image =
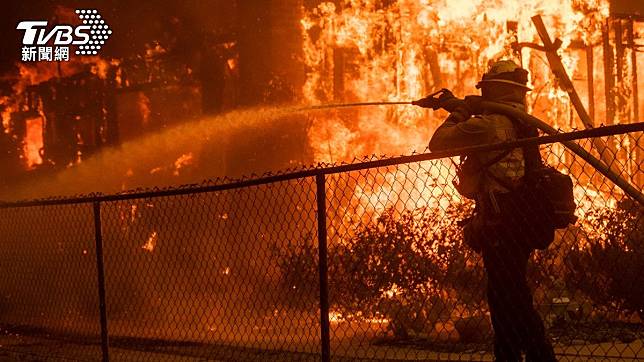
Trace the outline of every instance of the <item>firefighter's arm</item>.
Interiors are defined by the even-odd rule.
[[[459,115],[451,114],[436,131],[430,140],[429,147],[430,151],[439,151],[449,149],[479,145],[488,142],[490,137],[490,122],[483,116],[478,116],[470,117],[464,121],[461,120]]]

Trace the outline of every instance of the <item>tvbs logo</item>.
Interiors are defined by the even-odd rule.
[[[64,24],[56,25],[51,28],[47,21],[23,21],[18,24],[17,29],[24,31],[23,37],[22,60],[26,62],[35,61],[69,61],[70,46],[76,46],[75,54],[83,56],[88,55],[97,55],[100,50],[112,33],[112,31],[96,9],[79,9],[75,11],[84,24],[74,27]]]

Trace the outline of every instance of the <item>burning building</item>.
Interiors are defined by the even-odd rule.
[[[628,123],[638,119],[644,104],[639,96],[637,70],[644,65],[639,55],[642,26],[639,6],[621,1],[537,1],[530,4],[510,1],[487,2],[401,1],[275,1],[260,2],[190,2],[151,9],[140,7],[156,18],[152,27],[139,33],[115,34],[102,56],[59,65],[18,63],[19,73],[4,78],[3,123],[7,154],[19,155],[22,169],[67,167],[83,160],[102,148],[170,127],[182,121],[237,108],[261,104],[350,102],[355,101],[409,101],[441,88],[450,88],[458,95],[470,94],[490,60],[502,57],[514,59],[531,71],[530,111],[565,131],[590,126],[577,115],[576,107],[584,106],[594,125]],[[315,114],[302,124],[307,134],[304,140],[313,156],[301,161],[342,161],[368,154],[395,154],[424,150],[430,133],[445,114],[428,112],[410,107],[377,108]],[[541,13],[552,38],[560,39],[553,49],[545,49],[530,18]],[[558,53],[572,82],[569,86],[552,73],[546,50]],[[56,7],[55,18],[71,19],[70,8]],[[613,140],[613,148],[629,152],[627,140]],[[573,104],[566,90],[574,86],[581,104]],[[126,28],[134,19],[112,17]],[[138,49],[125,48],[124,41],[139,45]],[[21,149],[13,151],[9,139]],[[110,12],[120,11],[115,4]]]
[[[492,59],[512,59],[530,71],[529,112],[561,131],[640,122],[644,101],[641,96],[644,28],[642,4],[615,0],[452,0],[289,0],[185,1],[173,3],[120,5],[112,0],[97,5],[115,32],[99,55],[57,63],[28,63],[10,59],[11,68],[0,80],[0,136],[3,200],[102,192],[123,194],[51,207],[23,208],[1,205],[0,232],[11,242],[0,243],[0,257],[14,268],[0,280],[0,325],[27,322],[64,332],[93,333],[97,330],[94,270],[104,267],[109,331],[122,347],[139,349],[139,337],[166,346],[202,348],[179,340],[199,341],[243,357],[270,348],[315,356],[318,350],[320,298],[319,222],[320,180],[310,175],[257,184],[256,174],[311,165],[355,163],[356,168],[325,175],[328,224],[331,328],[334,341],[347,358],[390,358],[388,349],[353,343],[365,335],[390,334],[407,337],[417,332],[432,341],[466,341],[466,333],[456,334],[457,322],[486,315],[480,303],[482,279],[479,259],[461,246],[458,222],[473,210],[450,183],[455,169],[452,157],[360,168],[360,161],[425,151],[429,136],[447,114],[405,105],[316,109],[303,112],[301,106],[362,102],[408,102],[447,87],[460,97],[471,93]],[[618,255],[631,281],[638,280],[642,256],[632,251],[639,239],[623,235],[641,227],[641,212],[623,191],[558,143],[542,147],[550,162],[573,176],[580,223],[559,234],[551,251],[536,256],[546,270],[530,271],[539,282],[536,300],[545,306],[566,281],[568,301],[598,302],[593,312],[611,321],[641,320],[640,289],[621,282],[620,294],[606,297],[588,275],[597,271],[610,280],[623,269],[605,270],[601,263]],[[641,131],[578,142],[628,183],[642,190]],[[78,22],[70,4],[63,1],[42,16],[71,23]],[[205,181],[210,190],[190,193],[203,179],[252,175],[250,183],[229,183],[227,178]],[[99,253],[93,241],[105,243],[105,265],[94,266]],[[156,188],[190,184],[167,195]],[[41,290],[56,296],[53,303],[40,297]],[[140,194],[128,191],[141,187],[156,189]],[[435,359],[434,349],[418,358]],[[84,274],[60,265],[89,269]]]
[[[324,3],[308,11],[303,19],[305,61],[309,69],[303,95],[307,101],[314,103],[331,101],[402,100],[415,99],[444,87],[462,95],[475,93],[474,85],[485,70],[490,60],[503,57],[514,59],[530,70],[532,91],[528,102],[533,113],[551,121],[553,125],[562,129],[584,128],[560,80],[552,74],[541,40],[530,18],[542,13],[552,37],[561,39],[554,50],[561,56],[565,68],[596,125],[603,124],[626,123],[639,119],[639,110],[643,105],[638,93],[637,69],[643,66],[636,39],[643,33],[637,10],[633,4],[627,16],[625,2],[613,2],[612,6],[623,10],[610,12],[608,2],[594,1],[570,2],[549,1],[523,2],[501,1],[497,2],[411,1],[376,2],[340,1]],[[432,126],[443,114],[434,115],[412,108],[398,108],[389,113],[378,110],[366,110],[356,115],[359,120],[342,121],[343,115],[328,117],[319,129],[312,130],[317,157],[328,160],[350,157],[357,147],[358,154],[402,152],[423,149]],[[329,146],[346,145],[330,155]],[[369,139],[378,139],[378,146],[368,148]]]
[[[141,5],[139,10],[150,13],[152,26],[135,31],[117,31],[98,57],[79,57],[63,63],[29,63],[16,61],[15,66],[3,79],[2,117],[7,156],[13,162],[17,177],[27,170],[60,170],[82,162],[104,147],[114,146],[203,116],[215,115],[241,107],[255,106],[259,104],[291,102],[301,86],[303,75],[296,52],[300,50],[299,17],[300,9],[297,4],[265,2],[256,3],[220,1],[198,2],[194,1],[157,7]],[[113,26],[130,29],[138,22],[138,18],[116,14],[122,10],[116,3],[101,10]],[[60,6],[52,8],[51,21],[80,22],[70,7]]]

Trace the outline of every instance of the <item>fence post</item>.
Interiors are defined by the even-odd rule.
[[[97,270],[98,287],[99,307],[100,319],[101,335],[102,361],[105,362],[109,362],[109,348],[108,337],[107,318],[106,303],[105,282],[102,235],[101,222],[101,213],[100,202],[93,202],[93,208],[95,231]]]
[[[330,335],[329,312],[328,279],[327,242],[326,207],[326,199],[325,176],[321,171],[316,177],[316,186],[318,237],[319,261],[320,300],[321,353],[321,358],[322,362],[326,362],[330,361]]]

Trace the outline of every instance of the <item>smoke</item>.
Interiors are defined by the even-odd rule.
[[[284,294],[277,290],[279,278],[274,251],[308,239],[315,233],[315,192],[308,182],[279,183],[261,188],[248,188],[189,196],[108,202],[101,205],[108,313],[111,335],[172,339],[217,340],[232,344],[284,343],[295,327],[301,335],[309,333],[314,321],[312,311],[302,315],[294,327],[291,319],[284,318]],[[159,187],[198,182],[206,178],[245,175],[311,163],[307,132],[311,125],[306,116],[289,107],[272,107],[241,110],[190,122],[107,149],[50,177],[41,177],[1,195],[1,199],[27,199],[98,192],[110,193],[142,187]],[[0,232],[7,241],[0,246],[0,253],[11,259],[10,273],[21,277],[0,280],[0,315],[5,323],[43,327],[65,333],[97,334],[98,329],[93,223],[90,203],[43,207],[0,209]]]
[[[4,200],[16,200],[95,193],[112,193],[139,188],[161,187],[201,182],[205,179],[227,176],[234,177],[254,173],[260,174],[267,171],[311,163],[307,137],[307,118],[288,107],[274,107],[239,110],[186,123],[163,131],[126,142],[119,146],[105,149],[80,163],[50,176],[43,176],[3,191],[0,196]]]

